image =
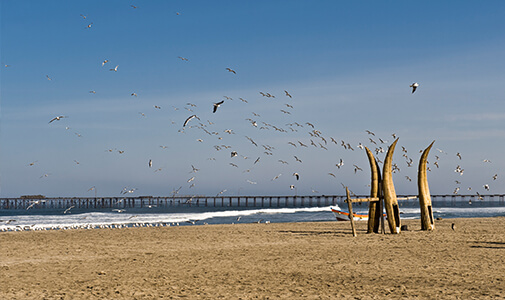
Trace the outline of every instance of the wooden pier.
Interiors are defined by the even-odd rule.
[[[317,207],[335,205],[342,202],[345,197],[333,195],[329,196],[321,195],[323,196],[217,196],[213,197],[205,196],[192,196],[158,197],[152,196],[130,197],[58,197],[0,198],[0,209],[32,209],[66,209],[72,207],[77,209],[138,208],[158,208],[183,206],[188,207],[267,207],[275,208],[284,207]]]
[[[151,196],[129,197],[54,197],[22,198],[0,198],[0,210],[21,210],[29,208],[34,209],[67,209],[71,207],[77,209],[104,209],[115,208],[119,209],[130,208],[158,208],[181,207],[248,207],[252,208],[256,207],[267,208],[296,207],[321,207],[335,205],[345,205],[346,195],[312,195],[310,196],[185,196],[165,197]],[[464,201],[477,204],[481,201],[496,201],[505,202],[505,195],[501,194],[492,194],[488,195],[431,195],[433,202],[441,201],[454,203]],[[398,198],[402,198],[417,199],[417,195],[398,195]],[[365,198],[368,196],[360,195],[355,196],[359,198]]]

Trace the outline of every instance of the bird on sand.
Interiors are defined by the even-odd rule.
[[[412,83],[410,86],[412,89],[412,94],[414,93],[419,86],[420,85],[416,82]]]
[[[224,100],[221,101],[213,104],[213,113],[214,113],[216,112],[218,107],[225,102],[224,101]]]

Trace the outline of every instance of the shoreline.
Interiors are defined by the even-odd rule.
[[[386,234],[366,234],[367,222],[356,222],[358,236],[353,238],[349,222],[321,222],[222,224],[217,225],[127,228],[88,230],[83,229],[69,230],[7,232],[0,233],[0,298],[5,299],[157,299],[161,298],[216,299],[248,299],[359,298],[372,299],[399,298],[434,298],[453,299],[472,298],[487,299],[505,297],[505,280],[501,278],[505,271],[505,217],[461,218],[436,220],[434,232],[420,231],[420,219],[401,220],[410,229],[398,235]],[[453,222],[456,230],[451,229]]]

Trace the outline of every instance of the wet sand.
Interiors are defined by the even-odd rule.
[[[450,219],[437,221],[435,232],[421,232],[419,220],[402,220],[411,229],[398,235],[365,234],[367,222],[358,222],[358,236],[353,239],[349,222],[212,225],[169,227],[50,231],[0,232],[0,299],[205,299],[355,299],[435,299],[488,299],[505,298],[505,217],[475,219]],[[456,231],[451,230],[451,223],[456,223]]]

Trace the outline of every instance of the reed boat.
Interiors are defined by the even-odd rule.
[[[339,210],[332,208],[331,209],[337,220],[338,221],[349,221],[349,212],[344,212],[346,211]],[[353,213],[354,221],[364,220],[368,220],[368,214],[363,214]]]

